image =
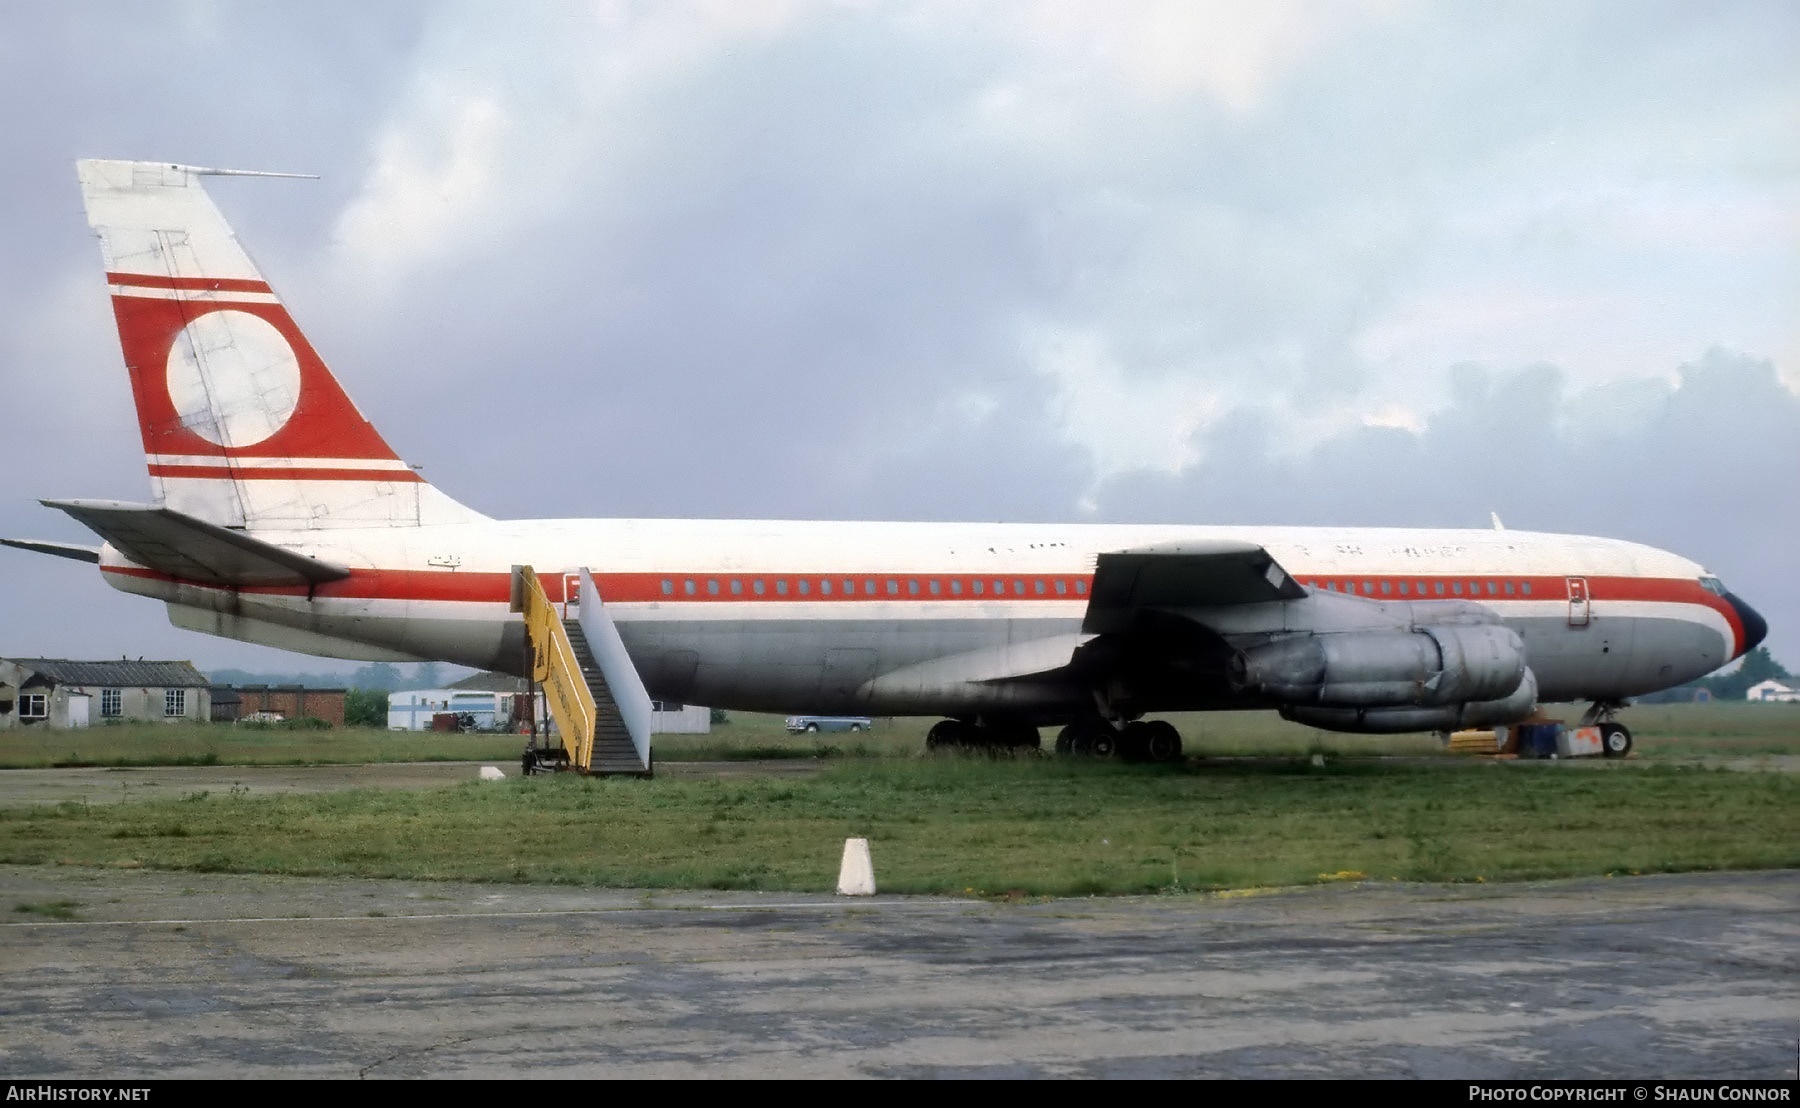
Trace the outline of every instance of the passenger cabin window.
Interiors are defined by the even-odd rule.
[[[934,578],[929,581],[929,591],[932,596],[938,596],[941,592],[941,586],[940,581]]]
[[[707,586],[708,595],[719,596],[720,589],[718,579],[708,579]]]
[[[980,596],[984,594],[984,582],[979,579],[973,580],[971,586],[973,595]]]
[[[949,587],[951,595],[956,596],[960,596],[963,590],[960,579],[952,579],[949,583]]]
[[[898,583],[893,579],[886,580],[886,591],[889,596],[898,596]]]
[[[1058,578],[1055,582],[1055,591],[1058,596],[1065,596],[1067,593],[1067,582]]]
[[[1075,584],[1075,591],[1077,596],[1084,596],[1087,592],[1087,584],[1085,580],[1077,580]]]
[[[1398,595],[1405,596],[1409,594],[1409,583],[1403,580],[1398,583]]]
[[[908,596],[917,596],[921,593],[918,580],[909,580],[907,586]]]
[[[1045,582],[1041,579],[1036,579],[1033,583],[1033,590],[1036,595],[1041,596],[1045,595]]]
[[[765,583],[762,579],[757,579],[752,582],[752,591],[754,595],[761,596],[765,594]]]
[[[1451,590],[1454,595],[1461,596],[1463,593],[1463,588],[1462,583],[1459,581],[1452,583]]]
[[[672,580],[664,579],[661,582],[661,593],[666,596],[673,595],[674,589]]]
[[[778,579],[775,584],[775,591],[778,596],[786,596],[788,593],[788,582],[784,579]]]
[[[832,595],[832,582],[828,579],[821,579],[819,587],[821,596],[828,596]]]
[[[1530,596],[1532,593],[1532,586],[1530,581],[1524,581],[1521,586],[1523,595]]]
[[[741,580],[733,579],[729,582],[731,595],[736,596],[742,595],[743,591],[743,586]]]
[[[697,591],[696,583],[693,579],[684,579],[684,593],[689,596],[695,596]]]

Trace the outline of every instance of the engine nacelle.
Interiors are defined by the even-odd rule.
[[[1291,721],[1331,731],[1362,733],[1396,733],[1484,728],[1516,723],[1529,717],[1537,707],[1538,686],[1534,674],[1527,668],[1518,688],[1512,695],[1501,699],[1438,707],[1335,708],[1304,706],[1286,706],[1281,709],[1282,716]]]
[[[1519,689],[1526,672],[1523,645],[1516,632],[1498,624],[1424,627],[1413,630],[1341,632],[1298,636],[1251,648],[1232,660],[1231,681],[1239,691],[1257,692],[1291,705],[1353,708],[1449,706],[1509,698]]]

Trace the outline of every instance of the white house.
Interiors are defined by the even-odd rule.
[[[1746,699],[1750,701],[1771,702],[1800,702],[1800,679],[1790,678],[1784,681],[1771,679],[1752,686],[1746,691]]]

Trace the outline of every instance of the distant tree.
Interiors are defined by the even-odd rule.
[[[388,690],[353,688],[347,692],[345,702],[345,722],[347,726],[386,727],[388,718]]]
[[[1729,700],[1739,700],[1744,699],[1750,687],[1767,680],[1781,680],[1790,677],[1790,673],[1773,658],[1766,646],[1760,646],[1744,656],[1740,665],[1734,671],[1710,678],[1710,684],[1716,697]]]
[[[415,670],[414,681],[417,688],[434,689],[442,687],[443,679],[438,664],[434,662],[419,663]]]
[[[352,688],[371,690],[394,691],[403,687],[405,682],[399,671],[393,664],[385,662],[377,662],[359,667],[352,673],[348,683]]]

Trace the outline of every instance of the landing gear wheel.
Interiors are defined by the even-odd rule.
[[[1171,724],[1165,721],[1157,720],[1144,724],[1144,755],[1151,762],[1159,764],[1179,763],[1182,759],[1182,741],[1178,730]]]
[[[926,737],[926,747],[928,751],[959,748],[967,746],[969,727],[958,720],[944,720],[932,726]]]
[[[1060,730],[1054,744],[1054,750],[1057,755],[1066,756],[1073,754],[1077,728],[1072,725],[1064,727]]]
[[[1633,747],[1633,740],[1630,732],[1624,725],[1614,722],[1600,724],[1602,750],[1605,757],[1618,758],[1628,755]]]

